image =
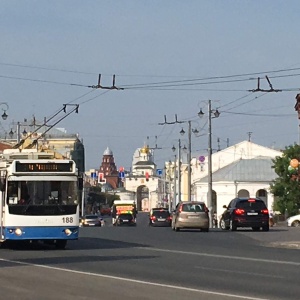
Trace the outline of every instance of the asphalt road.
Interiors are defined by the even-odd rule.
[[[56,250],[49,246],[37,245],[0,250],[0,299],[105,299],[109,300],[120,299],[146,300],[181,299],[209,299],[213,300],[228,299],[270,299],[275,300],[300,299],[299,271],[300,265],[300,248],[295,248],[299,242],[300,228],[274,227],[268,232],[253,232],[249,230],[240,230],[236,232],[230,232],[214,229],[207,233],[192,230],[175,232],[168,228],[152,228],[147,225],[147,214],[139,213],[137,227],[113,227],[107,218],[106,226],[99,228],[80,228],[80,240],[70,242],[64,251]]]

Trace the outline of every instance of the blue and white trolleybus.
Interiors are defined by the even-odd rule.
[[[79,224],[79,205],[78,174],[74,160],[55,159],[51,153],[39,152],[34,149],[8,149],[3,152],[0,162],[0,214],[1,218],[0,231],[0,242],[12,240],[17,241],[25,240],[32,241],[42,241],[46,243],[54,244],[58,249],[64,249],[68,240],[74,240],[78,239]]]

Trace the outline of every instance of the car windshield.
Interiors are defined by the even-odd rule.
[[[182,211],[185,212],[204,212],[205,210],[204,204],[183,204],[182,207]]]
[[[164,217],[166,218],[170,215],[168,211],[163,210],[161,211],[156,210],[154,211],[153,212],[153,216],[157,216]]]
[[[264,202],[260,200],[242,200],[244,201],[240,201],[236,204],[236,208],[239,208],[247,210],[257,210],[266,209],[266,206]]]
[[[132,214],[121,214],[120,213],[119,218],[123,219],[127,219],[128,220],[132,219]]]
[[[78,203],[78,196],[77,181],[8,181],[7,196],[7,202],[9,206],[18,205],[28,205],[26,204],[43,206],[44,205],[72,205]]]
[[[96,215],[89,215],[84,218],[88,219],[98,219],[98,216]]]

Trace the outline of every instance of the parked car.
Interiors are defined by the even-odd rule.
[[[171,222],[172,218],[168,210],[163,208],[157,208],[159,209],[153,208],[155,209],[152,209],[150,214],[149,215],[149,225],[152,226],[171,226]]]
[[[300,214],[290,217],[286,220],[287,224],[287,226],[292,227],[300,227]]]
[[[252,227],[252,231],[259,231],[261,227],[263,231],[269,231],[269,212],[263,200],[259,198],[235,198],[230,202],[228,206],[224,205],[225,210],[222,215],[220,219],[220,228],[224,230],[228,230],[235,231],[239,227]]]
[[[208,210],[204,202],[196,202],[192,201],[190,202],[182,202],[177,205],[176,209],[173,213],[172,218],[172,226],[171,224],[173,230],[178,231],[181,229],[199,229],[202,231],[209,232],[209,219]]]
[[[129,213],[122,213],[117,216],[116,225],[117,226],[127,225],[130,226],[136,226],[136,221],[133,214]]]
[[[97,215],[96,215],[90,214],[92,215],[85,215],[81,220],[82,227],[83,226],[102,226],[103,220],[102,218]]]

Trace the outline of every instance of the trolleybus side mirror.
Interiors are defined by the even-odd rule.
[[[0,180],[0,191],[4,192],[5,190],[5,182],[2,180]]]

